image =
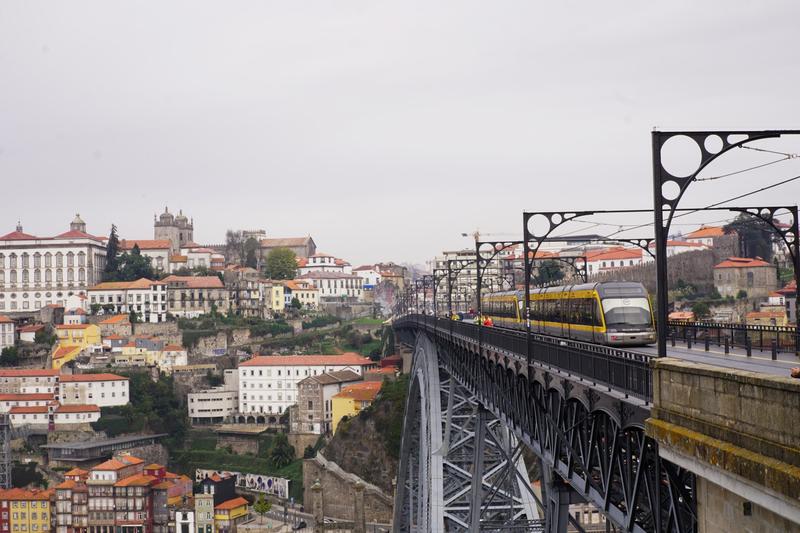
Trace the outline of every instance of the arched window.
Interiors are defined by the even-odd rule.
[[[36,268],[40,268],[41,266],[41,254],[38,252],[37,251],[34,255],[34,267]]]
[[[40,283],[41,281],[41,271],[38,269],[37,268],[34,272],[34,282],[36,283]]]
[[[73,267],[74,265],[74,254],[73,252],[69,252],[67,255],[67,266],[69,267]]]
[[[1,289],[3,284],[4,286],[5,280],[5,270],[1,268],[0,269],[0,287]]]
[[[52,254],[49,252],[48,251],[45,255],[45,267],[49,268],[52,267]]]
[[[16,270],[11,270],[10,275],[10,282],[12,285],[17,283],[17,274]]]
[[[85,282],[85,270],[84,268],[80,268],[79,271],[79,281],[81,282]]]
[[[67,271],[67,281],[69,282],[73,282],[74,280],[74,269],[70,268]]]
[[[27,269],[22,271],[22,282],[24,283],[28,283],[29,281],[29,272]]]
[[[60,283],[63,281],[63,271],[58,269],[56,271],[56,280],[59,284]]]
[[[21,256],[21,264],[22,268],[29,268],[29,254],[24,252]]]
[[[56,267],[59,268],[63,267],[63,254],[60,252],[59,251],[56,255]]]
[[[5,267],[5,258],[4,254],[0,253],[0,271],[4,271],[3,270]]]
[[[78,266],[82,267],[85,266],[86,262],[86,256],[85,252],[80,252],[78,255]]]
[[[16,268],[17,266],[17,258],[16,254],[12,253],[9,257],[9,268]]]
[[[52,282],[52,270],[48,269],[45,272],[45,280],[48,284]]]

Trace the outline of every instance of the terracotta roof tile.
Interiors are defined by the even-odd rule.
[[[105,373],[100,373],[98,374],[64,374],[59,377],[59,382],[87,382],[110,381],[128,381],[129,377],[120,376],[115,374]]]
[[[248,505],[248,501],[242,497],[238,497],[221,503],[214,508],[217,510],[231,510],[239,507]]]
[[[0,372],[0,377],[52,377],[58,375],[59,371],[55,369],[2,369]]]
[[[714,268],[741,268],[764,267],[774,267],[774,265],[764,260],[759,257],[753,258],[729,257],[729,258],[714,266]]]
[[[717,237],[725,235],[724,228],[716,226],[701,226],[700,228],[686,235],[686,239],[702,238]]]
[[[124,239],[119,241],[119,248],[122,250],[132,250],[135,244],[139,246],[140,250],[170,249],[171,245],[170,240],[130,240]]]
[[[123,314],[119,314],[115,315],[106,318],[98,323],[100,324],[109,325],[114,324],[129,323],[129,315]]]
[[[186,286],[188,288],[224,288],[222,281],[216,276],[182,276],[170,275],[162,281],[166,283],[173,283]]]
[[[15,406],[10,409],[9,413],[13,415],[16,414],[47,414],[49,411],[48,406]]]
[[[4,315],[0,315],[0,323],[13,323],[13,319],[12,321],[9,317]]]
[[[61,404],[56,408],[55,413],[73,413],[96,412],[100,412],[100,408],[96,405],[86,404],[66,404],[68,405]]]

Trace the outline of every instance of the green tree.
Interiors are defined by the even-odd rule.
[[[253,504],[253,511],[259,515],[260,522],[258,522],[263,524],[263,517],[271,510],[272,506],[271,502],[270,502],[265,499],[263,494],[259,494],[257,501]]]
[[[119,250],[119,242],[116,225],[112,224],[110,233],[106,248],[106,262],[104,272],[104,279],[114,279],[117,271],[117,258]]]
[[[291,307],[295,309],[300,309],[302,308],[302,304],[297,297],[293,297],[291,301]]]
[[[6,367],[11,366],[15,366],[19,364],[19,357],[17,348],[13,346],[10,346],[3,349],[0,353],[0,366]]]
[[[34,342],[40,344],[46,344],[52,347],[56,343],[57,339],[56,335],[52,334],[46,329],[41,329],[35,333]]]
[[[287,436],[283,432],[276,435],[272,448],[269,453],[269,460],[273,467],[277,469],[282,468],[290,464],[294,460],[295,454],[294,447],[289,444]]]
[[[764,221],[751,215],[741,213],[734,221],[724,227],[725,233],[735,232],[739,235],[740,253],[743,257],[760,257],[766,261],[770,261],[772,257],[772,244],[776,235],[773,229]]]
[[[708,304],[704,302],[694,302],[691,307],[692,311],[697,319],[706,318],[710,314],[710,310]]]
[[[151,263],[151,258],[146,256],[142,255],[138,245],[134,245],[130,253],[124,253],[119,259],[115,280],[120,281],[134,281],[142,278],[153,279],[157,279]]]
[[[539,264],[536,274],[533,279],[534,284],[541,286],[553,284],[563,279],[564,275],[563,271],[559,263],[553,260],[548,260]]]
[[[287,248],[283,248],[279,247],[272,250],[268,255],[265,262],[265,272],[268,278],[278,280],[293,279],[297,273],[297,261],[296,254],[291,250]]]
[[[316,452],[313,446],[309,445],[305,448],[303,456],[304,459],[310,459],[315,457],[316,453]]]
[[[746,299],[748,296],[748,294],[746,290],[742,289],[740,289],[737,294],[736,297],[738,299]]]
[[[129,321],[131,324],[138,323],[139,321],[139,317],[138,313],[134,310],[131,310],[129,314]]]
[[[102,308],[101,304],[97,303],[92,303],[90,306],[90,311],[92,315],[97,315],[101,308]]]
[[[259,242],[254,238],[251,237],[246,240],[244,247],[245,249],[245,260],[244,262],[245,266],[256,269],[258,268],[258,262],[256,254],[259,246]]]

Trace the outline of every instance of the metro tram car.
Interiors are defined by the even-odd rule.
[[[531,289],[530,300],[531,332],[615,346],[653,344],[656,340],[652,308],[648,292],[640,282],[601,282]],[[524,291],[515,290],[492,293],[482,298],[483,317],[490,317],[495,327],[525,329]]]

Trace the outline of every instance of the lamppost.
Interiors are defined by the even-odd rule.
[[[658,356],[666,356],[667,315],[668,311],[668,277],[666,251],[669,230],[681,199],[692,182],[696,181],[698,174],[711,163],[732,149],[742,147],[747,148],[747,144],[760,140],[800,134],[800,130],[768,130],[764,131],[728,131],[684,132],[678,131],[666,132],[656,131],[652,132],[653,184],[653,206],[656,249],[657,305]],[[796,284],[800,278],[800,260],[797,206],[784,207],[792,214],[793,221],[790,229],[780,230],[771,222],[775,212],[772,208],[752,208],[748,212],[773,226],[789,249],[793,264]],[[665,167],[662,158],[662,150],[669,141],[687,143],[700,155],[694,160],[693,170],[687,173]],[[796,312],[800,310],[800,301],[796,301]],[[800,339],[800,326],[795,343]]]

